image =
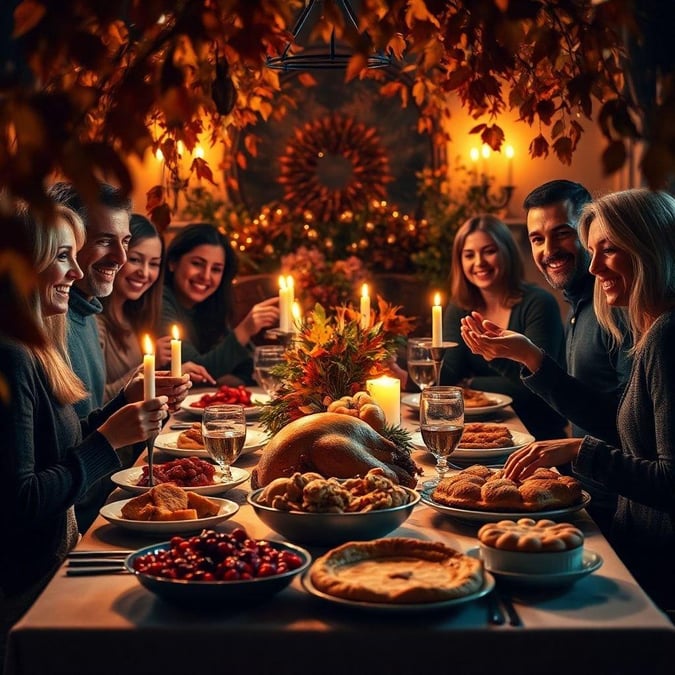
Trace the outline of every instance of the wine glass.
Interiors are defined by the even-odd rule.
[[[264,345],[255,347],[254,356],[254,370],[258,384],[262,387],[271,398],[282,383],[282,378],[274,373],[274,368],[280,364],[284,363],[285,346],[279,345]]]
[[[240,455],[246,439],[246,422],[244,406],[219,404],[206,407],[203,412],[202,425],[202,433],[205,447],[209,455],[220,467],[222,476],[222,482],[232,481],[231,466]]]
[[[420,423],[422,439],[427,447],[436,459],[436,471],[439,479],[430,482],[429,486],[436,485],[444,476],[453,465],[449,464],[447,460],[459,444],[464,428],[464,401],[462,388],[451,386],[430,386],[423,390],[420,396]]]
[[[429,339],[415,338],[408,339],[407,350],[407,366],[408,372],[412,380],[422,391],[428,387],[436,383],[436,370],[431,351],[431,342]]]

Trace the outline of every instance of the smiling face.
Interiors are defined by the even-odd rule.
[[[612,242],[596,219],[591,222],[588,233],[588,249],[591,256],[590,271],[595,277],[605,295],[608,305],[615,307],[627,307],[634,278],[634,272],[631,257],[625,250],[619,248]]]
[[[527,227],[533,260],[548,282],[554,289],[567,290],[578,280],[587,274],[589,257],[581,245],[567,202],[560,202],[549,206],[531,208],[527,214]]]
[[[468,281],[476,286],[481,290],[488,290],[498,285],[503,274],[499,250],[492,237],[484,231],[477,230],[466,237],[461,253],[462,270]]]
[[[117,274],[114,283],[114,292],[121,295],[126,300],[138,300],[158,279],[161,267],[161,259],[162,251],[160,239],[156,237],[149,237],[138,241],[128,250],[127,261]]]
[[[202,302],[215,293],[221,283],[225,267],[225,251],[219,245],[203,244],[194,248],[180,257],[177,261],[170,264],[170,268],[173,273],[173,289],[179,302],[186,308],[191,308]]]
[[[77,283],[78,288],[89,298],[108,296],[112,291],[115,275],[126,261],[126,253],[131,236],[129,230],[129,214],[123,210],[114,210],[107,208],[98,210],[96,217],[93,213],[87,223],[87,229],[86,242],[76,257],[85,276]]]
[[[46,317],[66,313],[68,309],[68,304],[71,288],[74,282],[82,278],[83,274],[76,260],[76,241],[72,227],[60,218],[55,227],[58,245],[56,256],[43,271],[38,274],[38,282],[42,315]]]

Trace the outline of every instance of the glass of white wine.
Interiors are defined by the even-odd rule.
[[[428,387],[436,383],[436,370],[431,351],[431,340],[427,338],[409,338],[407,345],[407,366],[408,372],[412,380],[422,391]]]
[[[244,405],[231,405],[219,404],[206,407],[203,412],[202,425],[202,433],[205,447],[209,455],[218,465],[221,470],[222,482],[232,482],[231,466],[240,455],[246,439],[246,421]]]
[[[265,391],[272,398],[283,380],[274,371],[275,367],[284,362],[285,347],[281,345],[263,345],[255,347],[254,356],[254,371],[257,382]]]
[[[464,427],[464,401],[462,388],[450,386],[430,386],[423,390],[420,396],[420,423],[422,439],[429,450],[436,459],[436,471],[439,477],[429,485],[437,484],[453,466],[448,463],[448,457],[454,452],[460,441]]]

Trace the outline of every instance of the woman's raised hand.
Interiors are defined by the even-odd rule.
[[[507,358],[525,365],[531,372],[535,372],[541,365],[543,358],[543,352],[523,334],[513,331],[503,329],[493,322],[485,319],[479,312],[474,312],[461,319],[460,333],[464,341],[472,352],[482,356],[488,361],[498,358]]]
[[[169,409],[173,412],[178,409],[181,403],[185,398],[192,385],[189,374],[185,373],[179,377],[171,376],[170,371],[157,371],[155,374],[155,385],[156,395],[166,397]],[[141,366],[124,388],[125,397],[128,402],[142,401],[144,397],[144,379],[143,370]]]
[[[264,328],[269,328],[275,326],[279,323],[279,316],[278,297],[272,297],[254,305],[247,315],[234,330],[235,335],[240,344],[244,345],[249,342],[252,336],[256,334]]]
[[[509,455],[504,467],[504,477],[515,481],[522,480],[533,474],[538,467],[551,467],[563,465],[575,459],[583,439],[575,438],[559,439],[533,442]]]
[[[212,385],[216,385],[216,381],[215,379],[204,366],[191,362],[186,362],[182,364],[183,374],[188,374],[192,382],[198,384],[203,384],[207,383]]]
[[[108,441],[113,448],[117,449],[121,447],[141,442],[159,433],[162,426],[162,421],[169,415],[167,396],[158,396],[151,399],[128,404],[114,413],[97,429]]]

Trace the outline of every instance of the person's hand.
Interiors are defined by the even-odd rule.
[[[207,384],[216,385],[216,380],[208,371],[204,366],[203,366],[190,361],[182,364],[182,372],[189,375],[193,384]]]
[[[254,335],[264,328],[268,328],[279,324],[279,316],[278,297],[273,297],[256,304],[234,330],[235,335],[240,344],[245,345],[251,338]]]
[[[508,358],[524,365],[533,373],[541,366],[543,358],[543,352],[523,334],[513,331],[503,329],[493,322],[485,319],[477,312],[473,312],[461,319],[460,332],[462,338],[472,352],[481,356],[489,361],[498,358]]]
[[[158,396],[151,399],[128,404],[114,413],[97,429],[108,441],[112,447],[116,449],[141,442],[160,432],[163,420],[168,416],[168,400],[166,396]]]
[[[171,343],[172,337],[169,335],[156,339],[155,346],[156,364],[167,365],[171,363]]]
[[[510,455],[504,466],[504,477],[516,481],[522,481],[533,473],[537,468],[558,466],[569,462],[575,459],[583,439],[575,438],[559,439],[533,442]]]
[[[169,403],[169,408],[174,412],[187,395],[188,391],[192,387],[192,383],[188,374],[184,374],[179,377],[171,376],[170,371],[166,370],[161,370],[155,372],[155,392],[157,396],[165,396]],[[130,403],[144,400],[144,379],[143,368],[140,367],[124,388],[124,393],[126,400]]]

